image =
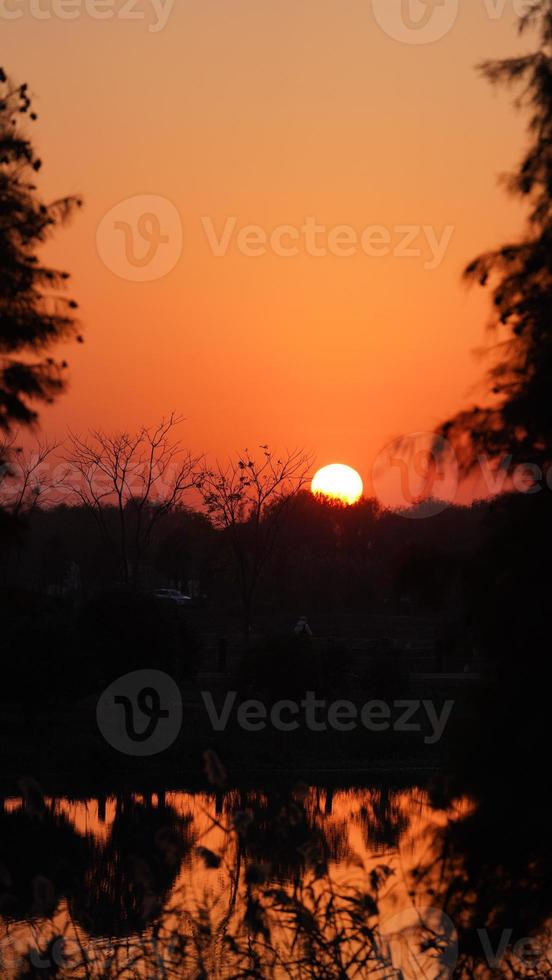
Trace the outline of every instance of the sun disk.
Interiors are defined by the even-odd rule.
[[[321,495],[338,500],[346,504],[353,504],[359,500],[363,492],[363,482],[358,472],[349,466],[342,464],[330,464],[317,471],[311,483],[311,492],[316,495]]]

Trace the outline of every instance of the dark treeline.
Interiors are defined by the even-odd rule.
[[[462,581],[471,558],[483,542],[497,503],[483,502],[468,507],[452,506],[433,517],[418,519],[380,508],[374,500],[364,499],[354,506],[341,506],[301,491],[280,522],[277,537],[259,575],[256,609],[260,612],[313,615],[321,611],[454,611],[461,600]],[[83,506],[60,506],[35,510],[27,517],[18,537],[2,555],[3,587],[38,592],[80,603],[100,592],[124,587],[118,548],[110,546],[110,535],[100,534],[91,513]],[[164,586],[179,589],[207,608],[229,613],[240,606],[239,582],[228,529],[216,527],[205,514],[180,505],[157,521],[146,556],[140,567],[136,590],[145,593]],[[115,507],[106,507],[102,518],[116,543],[119,515]],[[243,554],[247,561],[253,532],[245,520],[240,528]],[[132,530],[133,504],[126,507],[127,525]]]
[[[25,517],[16,541],[3,547],[0,610],[3,626],[0,645],[5,701],[24,705],[25,738],[41,731],[38,706],[48,702],[67,707],[98,696],[109,683],[128,672],[153,667],[167,672],[183,690],[193,690],[209,676],[222,700],[227,687],[273,700],[314,689],[321,695],[405,696],[411,670],[447,671],[480,670],[483,655],[472,613],[471,584],[504,506],[531,507],[530,497],[489,501],[466,507],[452,506],[426,519],[381,509],[373,499],[363,499],[353,506],[342,506],[301,489],[285,506],[275,535],[256,570],[252,567],[266,537],[263,525],[275,526],[269,509],[258,526],[254,515],[231,527],[221,527],[207,513],[178,506],[157,520],[146,553],[142,549],[138,575],[124,581],[117,535],[121,515],[115,507],[103,508],[101,533],[89,507],[64,505],[32,509]],[[154,596],[159,588],[175,588],[193,597],[185,606]],[[134,502],[130,501],[124,514],[129,545],[127,556],[132,566]],[[296,637],[293,630],[300,616],[306,616],[314,637]],[[194,714],[191,738],[209,740],[213,733],[201,728]],[[247,603],[249,631],[244,633],[244,607]],[[346,754],[351,757],[357,751],[349,741]]]

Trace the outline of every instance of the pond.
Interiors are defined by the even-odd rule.
[[[484,921],[469,933],[479,948],[468,952],[479,972],[465,973],[465,917],[469,906],[454,901],[464,855],[453,854],[447,842],[471,818],[475,804],[462,798],[437,807],[434,789],[424,781],[404,788],[383,783],[345,788],[300,784],[246,789],[217,786],[216,760],[211,762],[213,784],[204,792],[180,790],[144,794],[128,793],[89,799],[47,798],[30,779],[22,783],[22,795],[5,798],[0,819],[0,948],[2,977],[152,977],[217,978],[252,977],[321,977],[430,978],[503,975],[497,969],[517,969],[504,975],[523,976],[548,951],[542,937],[522,947],[512,931],[492,932]]]

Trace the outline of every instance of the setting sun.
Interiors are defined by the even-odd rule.
[[[348,504],[352,504],[358,501],[362,495],[363,489],[363,482],[358,472],[349,466],[341,464],[330,464],[317,471],[312,481],[311,486],[312,493],[316,495],[322,495],[336,499]]]

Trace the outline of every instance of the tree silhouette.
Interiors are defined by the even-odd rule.
[[[497,336],[497,344],[493,347],[494,361],[487,375],[489,401],[461,412],[442,426],[441,433],[453,442],[465,471],[472,469],[479,454],[486,453],[492,458],[511,457],[511,463],[528,462],[543,465],[552,461],[552,407],[549,395],[549,381],[552,371],[552,10],[549,0],[538,0],[520,19],[519,30],[538,29],[539,43],[537,50],[523,56],[483,62],[478,68],[491,83],[522,88],[515,106],[529,110],[529,146],[517,170],[501,178],[508,192],[525,200],[529,207],[527,229],[519,240],[480,255],[467,266],[463,275],[467,281],[492,286],[492,307],[490,326]]]
[[[0,581],[5,582],[15,545],[21,545],[21,532],[31,516],[40,506],[55,503],[56,480],[50,465],[52,455],[57,447],[56,443],[37,440],[32,450],[25,450],[17,444],[19,433],[15,430],[0,441]]]
[[[58,447],[58,443],[37,439],[31,450],[25,450],[17,445],[19,433],[17,431],[7,438],[0,440],[0,460],[10,459],[11,462],[0,465],[0,506],[15,517],[27,517],[40,506],[57,502],[56,492],[58,488],[54,474],[52,476],[51,457]]]
[[[65,458],[68,468],[65,480],[66,487],[94,517],[105,541],[117,554],[124,585],[137,585],[141,568],[152,542],[153,533],[161,519],[180,505],[187,491],[195,485],[195,468],[200,461],[183,448],[180,441],[173,441],[173,431],[183,419],[173,413],[151,429],[143,425],[136,433],[122,432],[111,434],[97,429],[84,438],[71,433]],[[114,540],[108,516],[115,507],[117,515],[117,532]]]
[[[48,204],[38,196],[33,176],[41,169],[41,161],[18,123],[23,115],[34,121],[27,84],[14,86],[0,67],[0,430],[9,431],[13,423],[28,425],[36,421],[37,413],[33,406],[36,401],[50,403],[64,388],[66,363],[55,360],[46,353],[60,341],[75,337],[80,341],[74,314],[77,304],[60,293],[69,275],[39,262],[36,251],[59,225],[64,222],[81,203],[77,197],[65,197]]]
[[[223,529],[228,536],[235,563],[243,620],[244,637],[247,641],[250,632],[253,603],[261,576],[274,549],[282,524],[282,517],[307,480],[312,461],[310,457],[300,450],[289,452],[280,459],[264,444],[261,459],[255,461],[247,449],[225,467],[218,464],[214,470],[206,469],[199,477],[198,485],[208,512],[216,527]]]

